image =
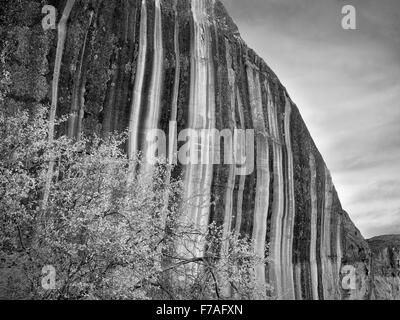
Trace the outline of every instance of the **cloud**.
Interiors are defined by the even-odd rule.
[[[364,202],[364,203],[368,202],[377,201],[381,202],[390,201],[400,201],[400,181],[396,180],[381,180],[376,182],[375,182],[368,185],[364,188],[363,192],[359,192],[353,199],[353,202]]]
[[[385,211],[374,210],[368,211],[364,211],[362,216],[359,217],[358,220],[359,227],[363,229],[365,238],[371,238],[378,235],[393,234],[399,234],[400,226],[400,210],[398,207],[397,210],[391,212]]]

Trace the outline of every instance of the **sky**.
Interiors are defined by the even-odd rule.
[[[400,0],[393,0],[221,0],[236,23],[245,42],[259,54],[275,72],[300,110],[310,132],[330,170],[343,207],[366,238],[387,234],[400,234]],[[352,5],[356,8],[357,30],[344,30],[341,25],[343,5]]]

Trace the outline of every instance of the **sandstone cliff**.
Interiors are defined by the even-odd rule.
[[[212,220],[224,227],[224,231],[236,230],[253,238],[256,252],[263,257],[268,250],[270,263],[256,269],[258,283],[271,283],[275,289],[275,296],[280,299],[368,299],[371,294],[371,259],[368,245],[342,208],[329,171],[310,135],[297,107],[272,70],[242,39],[237,28],[219,0],[128,0],[56,1],[22,0],[17,2],[2,0],[1,29],[2,85],[7,84],[7,92],[3,98],[9,113],[24,107],[34,111],[38,104],[54,105],[57,116],[69,114],[69,122],[56,133],[77,137],[80,132],[95,132],[105,137],[109,132],[129,129],[130,138],[125,150],[130,154],[148,149],[144,137],[149,129],[158,128],[167,133],[188,128],[231,129],[256,129],[254,170],[247,175],[239,175],[235,165],[182,165],[176,174],[183,173],[188,194],[202,191],[206,205],[192,207],[186,215],[202,229]],[[43,2],[57,7],[59,19],[64,11],[63,29],[43,31],[41,24]],[[346,264],[357,268],[357,287],[349,290],[343,290],[341,270]],[[190,252],[201,255],[205,243],[197,243]],[[382,264],[387,263],[389,254],[382,253]],[[176,128],[168,126],[171,121],[176,124]],[[181,254],[189,254],[182,247]]]

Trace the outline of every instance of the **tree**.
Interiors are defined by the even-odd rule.
[[[0,120],[0,298],[59,299],[221,299],[233,297],[245,299],[264,298],[270,288],[256,288],[253,267],[261,262],[253,252],[253,244],[247,239],[231,233],[223,239],[221,229],[212,224],[206,234],[200,234],[208,245],[203,257],[179,256],[175,249],[179,242],[192,241],[193,235],[201,232],[193,225],[184,219],[187,202],[183,197],[181,179],[172,179],[169,173],[172,169],[166,162],[160,159],[151,174],[140,170],[140,157],[135,158],[136,166],[132,165],[122,148],[126,140],[126,134],[113,134],[105,141],[96,136],[87,137],[83,136],[77,141],[61,136],[49,142],[48,138],[49,130],[46,108],[41,105],[33,115],[19,111],[15,116],[1,112]],[[41,285],[42,268],[49,265],[56,269],[56,286],[54,290],[44,290]],[[52,160],[54,165],[47,206],[43,207],[41,202],[47,180],[48,166]],[[229,245],[228,253],[220,254],[223,241]],[[57,119],[56,126],[67,119]]]

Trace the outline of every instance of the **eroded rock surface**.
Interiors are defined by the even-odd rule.
[[[70,114],[71,119],[57,134],[69,134],[76,138],[80,132],[101,134],[104,138],[111,132],[129,129],[129,141],[125,150],[130,154],[147,148],[145,137],[148,129],[161,128],[168,136],[171,130],[208,128],[221,130],[256,129],[254,162],[247,175],[240,174],[233,164],[180,166],[173,174],[184,174],[187,193],[204,192],[203,205],[188,210],[187,216],[204,229],[210,221],[216,221],[227,232],[235,230],[254,239],[256,252],[263,256],[269,247],[270,264],[257,266],[256,275],[259,284],[267,282],[274,286],[276,297],[282,299],[368,299],[371,294],[371,259],[368,245],[342,208],[329,171],[309,133],[297,107],[272,70],[242,39],[237,28],[219,0],[89,0],[75,2],[68,21],[58,87],[57,116]],[[23,107],[34,111],[38,104],[51,104],[52,73],[55,67],[57,44],[57,30],[42,31],[41,25],[43,1],[34,0],[2,1],[4,13],[1,17],[2,84],[5,88],[3,112],[16,112]],[[357,268],[357,288],[343,291],[341,270],[346,264]],[[383,251],[373,270],[385,267],[382,277],[390,273],[391,251]],[[201,255],[205,244],[201,242],[190,248],[191,254]],[[64,11],[65,1],[52,0],[47,3],[56,6],[59,13]],[[190,254],[182,247],[181,254]],[[376,296],[382,296],[380,289]]]

